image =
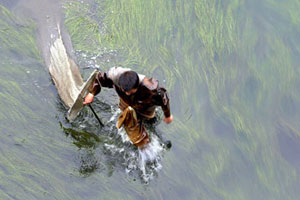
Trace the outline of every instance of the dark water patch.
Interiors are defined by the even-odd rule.
[[[241,69],[245,69],[246,70],[249,66],[249,64],[246,56],[241,55],[241,52],[231,52],[227,54],[220,58],[221,63],[223,68],[227,69],[228,68],[232,68],[234,66],[238,66],[238,69],[243,70]],[[246,71],[242,72],[245,73]],[[243,78],[241,77],[240,77],[238,78]]]
[[[2,164],[0,164],[0,169],[5,175],[9,175],[12,173],[8,170],[10,169],[6,169],[8,168],[6,167]]]
[[[232,100],[232,97],[236,91],[241,92],[243,92],[243,90],[236,90],[236,87],[242,86],[245,81],[245,80],[249,78],[249,64],[247,58],[240,52],[231,52],[220,59],[219,65],[223,67],[221,68],[225,70],[221,73],[225,73],[224,90],[223,89],[224,94],[223,94],[225,98],[230,98],[228,99]],[[232,66],[237,66],[235,67]]]
[[[249,145],[250,145],[250,140],[251,136],[247,134],[244,130],[238,130],[240,131],[236,131],[236,137],[239,142],[240,143],[246,146]]]
[[[220,57],[218,53],[216,52],[214,52],[214,61],[217,62],[219,61]]]
[[[280,124],[280,125],[277,129],[277,135],[279,147],[280,152],[282,157],[291,164],[292,164],[294,168],[298,170],[299,173],[300,171],[300,157],[299,159],[300,151],[300,131],[294,128],[290,125],[284,122]]]
[[[14,49],[10,49],[9,51],[12,57],[13,57],[20,61],[21,59],[22,61],[24,57],[23,56],[20,52],[18,52],[15,50]]]
[[[293,117],[300,112],[298,107],[299,107],[297,103],[292,96],[291,96],[284,95],[280,97],[280,106],[279,104],[280,111],[284,116],[288,116]]]
[[[277,9],[271,5],[273,4],[268,3],[265,1],[259,1],[255,0],[253,1],[249,0],[251,1],[246,1],[246,4],[248,8],[249,9],[247,10],[251,12],[251,16],[256,20],[254,22],[257,26],[260,33],[264,34],[268,32],[271,32],[276,29],[277,33],[281,33],[285,32],[287,27],[290,27],[291,23],[289,18],[288,17],[285,13],[281,13],[280,10],[275,10]]]
[[[242,100],[246,102],[248,105],[253,103],[255,105],[257,101],[257,99],[261,86],[260,81],[254,76],[249,76],[246,81],[241,85],[243,85],[243,89],[240,91],[242,92],[241,96]]]
[[[291,57],[294,65],[297,66],[299,64],[300,60],[300,50],[298,45],[300,42],[300,35],[299,30],[293,30],[287,34],[283,39],[283,40],[287,47],[289,47],[291,52]]]
[[[9,9],[11,9],[20,1],[18,0],[0,0],[0,4],[4,6]]]
[[[212,119],[213,132],[219,137],[230,139],[234,139],[235,137],[235,130],[232,124],[225,116],[221,117],[222,116],[217,117],[217,116]]]
[[[294,87],[293,87],[296,93],[296,94],[300,94],[300,86],[299,88],[300,83],[300,79],[296,79],[294,82]]]
[[[256,57],[259,63],[261,63],[266,59],[268,51],[268,49],[267,36],[262,35],[257,39],[254,49],[256,53]]]

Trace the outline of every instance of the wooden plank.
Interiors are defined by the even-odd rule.
[[[96,71],[95,69],[91,74],[89,78],[87,80],[83,85],[82,88],[79,93],[74,103],[68,111],[67,115],[67,119],[71,121],[75,119],[78,115],[84,106],[83,104],[84,100],[84,98],[86,95],[90,86],[92,85],[98,73],[97,69]]]

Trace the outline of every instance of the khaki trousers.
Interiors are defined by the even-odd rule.
[[[129,106],[123,110],[118,119],[117,126],[117,128],[119,128],[123,126],[126,131],[128,136],[132,143],[140,148],[141,148],[150,141],[148,134],[142,123],[141,119],[138,119],[135,110],[131,107]]]

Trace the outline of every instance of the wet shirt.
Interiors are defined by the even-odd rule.
[[[139,75],[139,80],[140,82],[138,87],[137,92],[131,95],[126,95],[126,93],[122,91],[118,83],[120,75],[125,72],[132,69],[119,67],[114,67],[105,72],[99,72],[90,91],[96,95],[101,92],[101,87],[115,88],[116,91],[120,97],[120,101],[119,106],[122,111],[126,109],[129,105],[130,106],[135,109],[136,113],[142,117],[146,118],[150,118],[154,117],[155,111],[156,106],[161,106],[164,113],[165,117],[170,117],[170,111],[169,100],[167,92],[165,88],[159,87],[158,81],[152,78],[148,78],[143,75]]]

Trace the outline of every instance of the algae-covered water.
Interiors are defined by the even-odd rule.
[[[89,110],[85,109],[76,121],[70,124],[65,118],[67,109],[60,100],[47,69],[40,47],[43,43],[38,35],[42,25],[37,19],[25,13],[37,8],[19,6],[21,0],[0,0],[0,184],[0,199],[214,199],[218,200],[287,199],[299,199],[300,147],[300,44],[300,2],[295,0],[280,1],[276,0],[190,0],[132,0],[46,1],[45,8],[53,4],[60,7],[64,17],[61,22],[70,35],[76,60],[85,79],[94,68],[106,70],[113,66],[129,67],[140,73],[155,77],[169,92],[174,122],[169,125],[160,122],[153,130],[151,152],[141,152],[130,145],[122,131],[118,132],[114,126],[117,114],[117,97],[112,91],[104,90],[94,104],[95,109],[108,124],[102,129]],[[169,150],[162,144],[169,139],[173,143]],[[143,158],[152,157],[151,162],[143,162]],[[51,13],[58,16],[62,13]]]

